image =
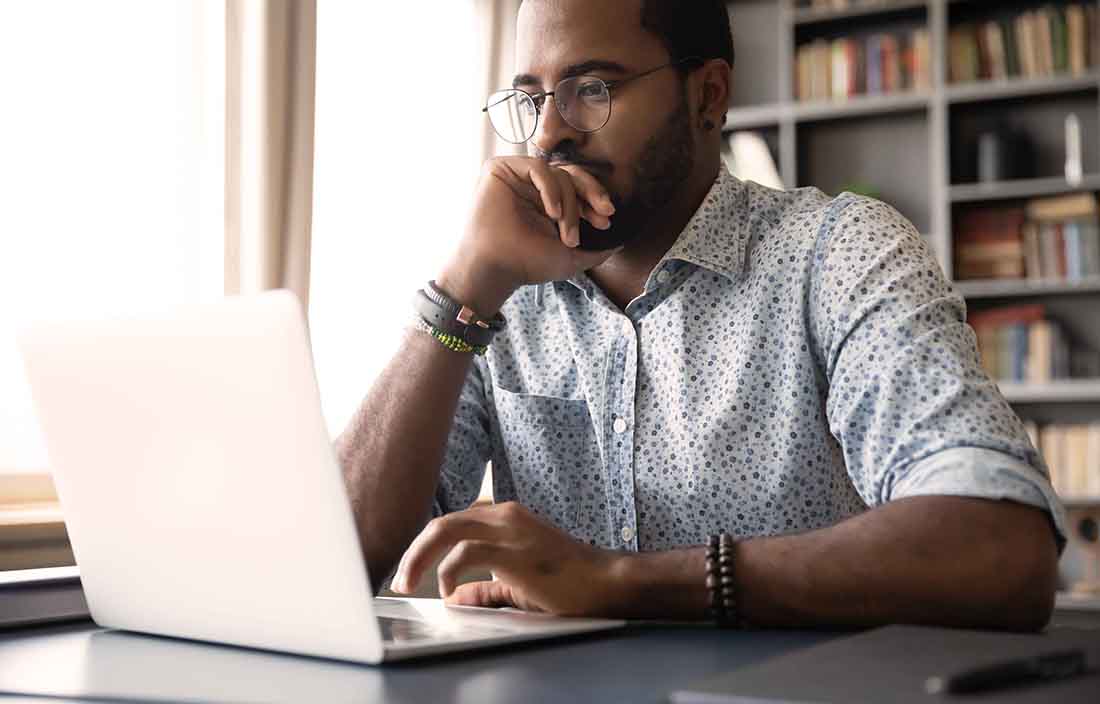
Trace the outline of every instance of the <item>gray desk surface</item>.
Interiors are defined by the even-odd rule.
[[[61,698],[119,701],[330,702],[451,702],[490,704],[501,702],[547,702],[571,704],[586,702],[665,702],[669,693],[705,679],[794,649],[813,645],[840,634],[803,631],[721,631],[704,627],[633,625],[624,631],[376,667],[106,630],[84,623],[0,632],[0,692],[31,692]],[[1092,626],[1100,620],[1095,614],[1056,614],[1053,625]]]
[[[826,640],[830,634],[806,632],[731,632],[701,627],[633,626],[624,631],[376,667],[365,666],[99,629],[86,623],[0,633],[0,692],[31,692],[63,697],[129,701],[322,702],[453,702],[491,704],[498,702],[546,702],[570,704],[585,702],[665,702],[670,691],[737,667]]]

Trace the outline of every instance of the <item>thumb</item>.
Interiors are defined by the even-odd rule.
[[[511,587],[502,581],[479,581],[460,585],[444,600],[446,604],[455,605],[489,607],[517,607],[512,592]]]

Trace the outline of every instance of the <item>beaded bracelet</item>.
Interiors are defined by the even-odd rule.
[[[422,319],[417,319],[414,324],[414,328],[429,335],[439,342],[444,346],[453,351],[461,353],[472,353],[480,356],[485,354],[489,346],[477,346],[471,345],[464,340],[456,336],[443,332],[432,326]]]
[[[732,536],[723,531],[717,535],[711,535],[706,551],[706,583],[710,596],[710,606],[707,610],[707,617],[714,620],[720,628],[742,628],[744,624],[741,619],[737,602],[734,557],[735,542]]]

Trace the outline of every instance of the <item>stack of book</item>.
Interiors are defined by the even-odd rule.
[[[1085,424],[1054,424],[1039,426],[1032,422],[1025,424],[1035,446],[1041,453],[1048,467],[1053,488],[1063,499],[1100,501],[1100,423]]]
[[[983,368],[991,378],[1003,381],[1043,383],[1058,379],[1100,377],[1100,353],[1083,345],[1075,344],[1063,326],[1047,317],[1044,306],[1040,304],[1031,304],[990,309],[972,313],[967,320],[976,333],[978,349]]]
[[[951,29],[949,35],[949,73],[951,82],[963,82],[1014,77],[1032,78],[1062,74],[1080,75],[1097,65],[1099,37],[1096,3],[1077,3],[1065,5],[1047,5],[1035,10],[1003,16],[978,23],[960,25]]]
[[[797,98],[801,101],[843,99],[853,96],[869,94],[882,94],[928,90],[931,84],[930,69],[930,38],[926,28],[900,34],[873,34],[862,38],[819,39],[799,47],[796,52],[795,83]]]
[[[1023,206],[998,206],[970,209],[960,216],[954,228],[955,278],[961,280],[971,279],[1012,278],[1077,280],[1100,275],[1100,220],[1096,197],[1092,193],[1032,199]]]

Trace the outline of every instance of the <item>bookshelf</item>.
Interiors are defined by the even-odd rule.
[[[954,277],[954,232],[969,209],[998,205],[1021,205],[1033,198],[1100,191],[1100,65],[1042,75],[952,82],[951,31],[1051,5],[1066,6],[1067,0],[1007,0],[998,4],[976,0],[850,0],[844,8],[807,8],[796,0],[730,0],[729,5],[737,60],[725,131],[752,130],[765,136],[787,187],[812,185],[834,194],[850,184],[873,184],[879,197],[899,209],[926,237],[948,277]],[[855,95],[847,82],[847,94],[806,102],[797,99],[806,88],[806,64],[799,65],[799,49],[828,42],[832,51],[848,37],[864,43],[873,33],[912,37],[926,32],[928,49],[927,82],[871,95]],[[973,314],[1001,307],[1039,303],[1080,342],[1100,351],[1100,275],[1074,279],[1003,279],[952,281]],[[1100,377],[1035,383],[999,382],[1002,393],[1024,420],[1043,426],[1100,424]],[[978,182],[974,146],[991,117],[1032,139],[1035,152],[1032,172],[993,182]],[[1065,177],[1065,116],[1074,112],[1081,123],[1082,179],[1071,183]],[[1100,495],[1070,498],[1071,518],[1100,507]],[[829,82],[851,81],[850,75],[830,73]],[[1063,43],[1063,66],[1068,66],[1070,49]],[[827,55],[835,72],[836,53]],[[1097,1],[1073,3],[1097,7]]]
[[[1100,380],[1064,380],[1040,384],[1033,384],[1010,382],[1001,382],[999,386],[1002,393],[1009,402],[1021,404],[1030,403],[1100,403]]]
[[[949,199],[954,203],[979,202],[989,202],[999,200],[1013,200],[1080,192],[1094,192],[1100,189],[1100,174],[1086,174],[1079,183],[1070,183],[1064,178],[1055,177],[1015,180],[984,183],[962,184],[949,186]]]
[[[968,300],[995,298],[1020,298],[1059,294],[1100,294],[1100,277],[1091,277],[1080,280],[984,280],[955,282],[955,289]]]

